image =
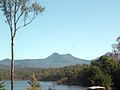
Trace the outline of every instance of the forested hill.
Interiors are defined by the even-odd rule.
[[[24,67],[29,68],[55,68],[67,66],[71,65],[82,64],[88,64],[91,62],[88,60],[80,59],[75,57],[70,54],[62,54],[62,55],[57,53],[53,53],[53,54],[44,59],[29,59],[15,60],[15,64],[16,68],[20,68]],[[3,67],[5,64],[5,68],[7,65],[9,68],[10,64],[10,59],[5,59],[1,61],[0,62],[0,63]]]

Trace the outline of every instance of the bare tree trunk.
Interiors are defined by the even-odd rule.
[[[11,90],[14,90],[14,37],[11,37]]]

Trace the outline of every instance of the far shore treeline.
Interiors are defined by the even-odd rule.
[[[101,56],[99,59],[95,60],[92,61],[90,65],[81,65],[67,66],[62,68],[58,68],[42,69],[28,68],[16,69],[15,72],[15,79],[18,80],[29,80],[30,75],[34,72],[38,80],[45,81],[57,81],[58,84],[76,85],[90,86],[97,85],[105,86],[106,88],[117,87],[115,88],[120,88],[120,76],[119,78],[120,72],[120,67],[119,62],[113,59],[109,56]],[[3,77],[5,80],[10,80],[10,71],[8,70],[1,69],[0,72],[0,78],[2,81]]]
[[[51,68],[47,69],[35,68],[27,68],[15,69],[15,79],[18,80],[30,80],[30,76],[34,71],[35,77],[36,75],[37,80],[44,81],[56,81],[58,85],[59,84],[76,85],[81,85],[86,87],[91,86],[102,86],[106,87],[107,90],[110,90],[114,88],[114,90],[119,90],[120,86],[120,76],[119,78],[120,72],[120,41],[120,37],[117,38],[117,43],[112,45],[113,47],[113,52],[108,55],[104,55],[94,60],[92,60],[90,64],[81,64],[67,66],[59,68]],[[10,71],[11,70],[2,68],[1,70],[0,68],[0,80],[10,80]]]

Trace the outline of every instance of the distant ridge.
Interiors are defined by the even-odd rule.
[[[82,64],[90,64],[90,61],[88,60],[80,59],[75,57],[70,54],[63,54],[53,53],[53,54],[44,59],[29,59],[15,60],[15,67],[18,68],[25,68],[23,67],[30,68],[57,68],[71,65]],[[1,61],[0,60],[0,64],[3,65],[8,66],[9,68],[10,64],[10,59],[5,59]]]

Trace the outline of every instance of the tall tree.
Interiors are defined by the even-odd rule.
[[[43,12],[44,11],[44,7],[41,6],[37,1],[31,0],[0,0],[0,8],[3,13],[5,17],[5,21],[9,26],[11,42],[11,90],[14,90],[14,42],[17,31],[19,31],[21,28],[26,26],[32,22],[38,15],[39,14]]]

